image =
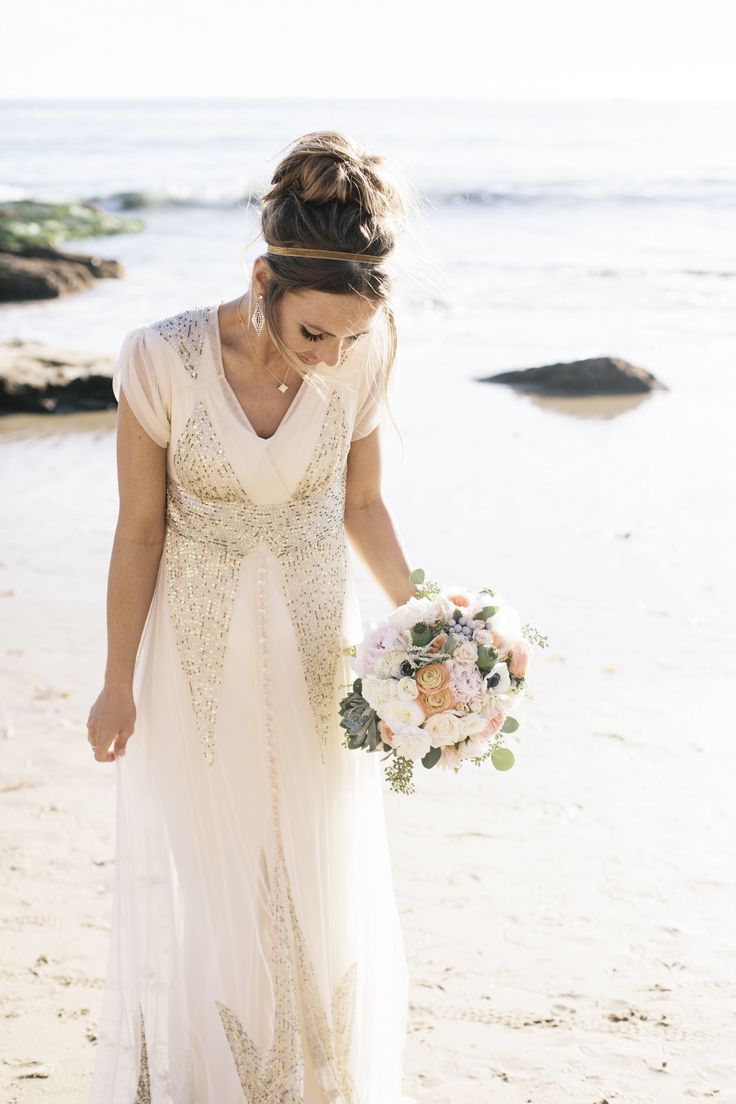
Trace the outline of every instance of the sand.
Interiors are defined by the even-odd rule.
[[[460,380],[454,398],[464,412],[484,403],[493,416],[494,466],[481,486],[476,457],[461,458],[430,476],[416,460],[436,455],[437,415],[409,417],[409,369],[396,395],[407,452],[388,431],[385,494],[415,565],[443,583],[497,585],[552,641],[535,659],[533,693],[513,744],[518,764],[505,774],[468,765],[459,775],[419,770],[415,796],[386,795],[395,881],[412,979],[405,1089],[421,1104],[671,1104],[699,1100],[736,1102],[736,953],[732,723],[734,581],[728,558],[735,532],[727,473],[734,468],[727,407],[719,393],[677,392],[635,404],[542,403]],[[90,1083],[110,928],[113,862],[114,766],[94,763],[86,742],[85,721],[104,669],[104,593],[116,508],[112,414],[5,419],[0,427],[0,452],[6,529],[0,565],[0,686],[2,930],[0,1085],[4,1102],[83,1102]],[[365,619],[384,613],[386,602],[358,567]]]

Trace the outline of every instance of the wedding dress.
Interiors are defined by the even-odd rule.
[[[116,399],[122,390],[143,429],[167,451],[166,535],[152,603],[144,626],[134,674],[135,732],[115,764],[117,808],[112,933],[89,1104],[413,1104],[401,1091],[408,979],[385,826],[381,756],[345,749],[337,705],[354,680],[343,646],[361,638],[361,622],[343,521],[347,453],[352,442],[373,430],[382,416],[366,380],[358,339],[340,371],[320,389],[305,379],[273,436],[258,436],[224,375],[218,305],[192,308],[126,334],[112,380]]]

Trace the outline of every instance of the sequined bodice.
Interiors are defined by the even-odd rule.
[[[342,649],[342,624],[347,568],[347,551],[343,524],[349,430],[342,402],[336,391],[330,393],[313,453],[294,493],[282,502],[255,504],[242,485],[212,424],[204,392],[197,398],[174,448],[174,468],[178,478],[167,477],[166,552],[169,605],[182,666],[189,684],[193,708],[206,759],[212,765],[214,758],[218,694],[228,633],[239,577],[241,560],[264,542],[279,562],[281,585],[298,640],[305,679],[323,752],[331,717],[335,666]],[[153,327],[173,346],[189,375],[196,379],[207,326],[206,308],[163,319]]]

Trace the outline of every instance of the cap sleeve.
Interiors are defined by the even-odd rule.
[[[112,386],[115,397],[119,403],[121,388],[138,422],[149,436],[162,447],[166,447],[170,441],[171,395],[171,378],[169,362],[159,344],[156,334],[144,326],[131,331],[124,337],[112,378]]]
[[[381,423],[385,410],[385,404],[380,395],[380,386],[383,378],[369,379],[369,373],[365,372],[359,393],[356,412],[351,439],[351,443],[368,435]]]

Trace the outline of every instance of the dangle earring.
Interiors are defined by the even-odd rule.
[[[258,336],[260,336],[265,323],[265,316],[260,306],[260,302],[263,298],[262,294],[258,296],[259,300],[251,317],[251,321]]]

